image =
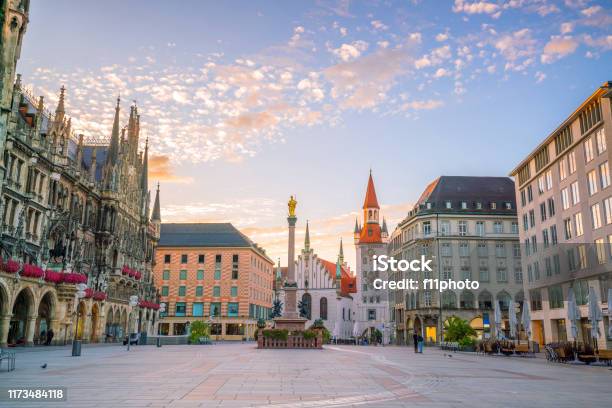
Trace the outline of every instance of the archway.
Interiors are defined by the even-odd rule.
[[[109,306],[106,316],[105,334],[107,337],[107,341],[111,338],[113,337],[113,321],[114,317],[113,308]]]
[[[77,319],[76,338],[82,340],[82,337],[85,325],[87,312],[87,308],[85,302],[80,302],[77,309]]]
[[[4,317],[9,315],[10,310],[9,309],[9,302],[8,291],[5,287],[3,282],[0,282],[0,344],[7,338],[8,334],[2,331],[4,326],[2,323]]]
[[[423,331],[422,324],[420,317],[418,317],[418,316],[414,318],[414,331],[418,332],[416,333],[422,335],[423,335]]]
[[[98,341],[98,335],[97,330],[99,319],[99,308],[97,304],[92,305],[91,318],[90,337],[89,342],[94,343]]]
[[[24,288],[19,293],[15,299],[13,306],[8,338],[8,344],[16,344],[25,345],[29,336],[30,334],[28,328],[28,318],[34,315],[35,304],[34,301],[34,296],[30,289]]]
[[[309,321],[311,318],[311,309],[312,301],[311,296],[309,293],[305,293],[304,295],[303,293],[302,299],[303,317],[307,318]]]
[[[477,316],[472,319],[471,319],[469,323],[472,328],[476,331],[478,340],[479,339],[483,339],[484,327],[484,322],[482,316]]]
[[[42,298],[39,304],[37,322],[36,321],[35,341],[39,344],[46,344],[48,339],[51,341],[51,337],[49,333],[51,329],[51,321],[55,314],[55,307],[56,303],[54,294],[50,291],[47,291]],[[53,333],[54,336],[57,333]]]
[[[121,330],[121,309],[115,309],[114,315],[113,326],[113,336],[115,341],[119,338],[120,338],[122,333]]]
[[[478,294],[478,305],[479,309],[484,310],[490,310],[493,308],[493,304],[492,297],[491,293],[485,290]]]

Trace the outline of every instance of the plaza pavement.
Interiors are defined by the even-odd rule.
[[[68,390],[68,401],[60,403],[0,403],[2,407],[239,407],[275,406],[284,408],[335,407],[574,407],[612,407],[612,370],[607,367],[575,366],[549,363],[540,358],[481,356],[465,353],[454,353],[452,357],[434,348],[426,348],[424,354],[416,355],[408,347],[383,347],[327,346],[322,350],[257,350],[254,343],[219,343],[211,346],[135,346],[128,352],[120,345],[84,346],[81,358],[70,357],[70,347],[17,349],[17,369],[11,373],[0,372],[0,387],[44,386],[65,386]],[[44,363],[49,364],[45,370],[39,367]]]

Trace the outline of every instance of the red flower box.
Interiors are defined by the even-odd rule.
[[[94,296],[94,292],[93,289],[89,288],[88,287],[85,291],[85,295],[84,298],[90,298]]]
[[[75,273],[64,273],[63,275],[63,279],[62,279],[64,283],[74,284],[87,283],[87,276],[83,274]]]
[[[128,275],[130,269],[129,268],[127,265],[124,265],[121,271],[122,274],[124,275]]]
[[[102,301],[105,300],[107,296],[105,292],[97,291],[93,293],[93,299],[98,301]]]
[[[62,273],[56,272],[52,270],[47,270],[45,273],[45,278],[44,276],[45,281],[52,283],[61,283],[62,281]]]
[[[8,259],[6,263],[3,263],[0,265],[2,270],[5,272],[14,274],[14,273],[18,272],[18,271],[20,267],[19,262],[15,261],[11,259]]]
[[[139,271],[135,271],[134,276],[134,277],[136,280],[140,280],[142,277],[142,273]]]
[[[44,270],[41,268],[35,265],[28,264],[24,264],[23,269],[21,275],[25,277],[38,278],[40,278],[44,276]]]

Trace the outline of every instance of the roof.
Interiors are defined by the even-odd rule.
[[[508,202],[512,204],[512,210],[516,212],[514,183],[512,179],[505,177],[448,176],[441,176],[428,186],[422,194],[417,203],[419,205],[431,204],[432,209],[462,211],[460,203],[467,202],[468,208],[466,209],[482,212],[494,211],[495,212],[504,207],[503,204]],[[494,202],[498,204],[497,209],[493,210],[489,204]],[[451,201],[451,209],[446,209],[446,202]],[[482,209],[477,209],[476,203],[482,203]]]
[[[82,163],[83,167],[89,171],[91,169],[93,149],[97,150],[96,151],[96,169],[95,180],[98,181],[102,180],[103,176],[103,169],[105,164],[108,147],[104,146],[89,146],[87,145],[83,147],[83,154]]]
[[[365,223],[360,232],[359,243],[382,243],[381,232],[381,226],[377,223]]]
[[[260,248],[230,223],[162,223],[160,231],[160,238],[158,247],[212,247],[216,248],[220,247],[237,248],[251,248],[258,252],[269,260]]]
[[[347,266],[343,265],[341,267],[342,272],[341,283],[341,295],[345,296],[351,293],[357,293],[356,282],[356,277],[351,275],[350,271]],[[336,263],[335,263],[319,258],[319,260],[325,268],[330,276],[335,280],[336,272]]]
[[[363,206],[363,208],[380,208],[378,203],[371,171],[370,173],[367,186],[366,194]]]

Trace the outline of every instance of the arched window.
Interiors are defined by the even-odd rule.
[[[312,301],[311,296],[309,293],[305,293],[302,297],[302,301],[303,317],[307,318],[309,321],[311,318],[311,311]]]
[[[320,300],[320,318],[323,320],[327,320],[328,313],[327,304],[327,299],[324,297],[323,296]]]

